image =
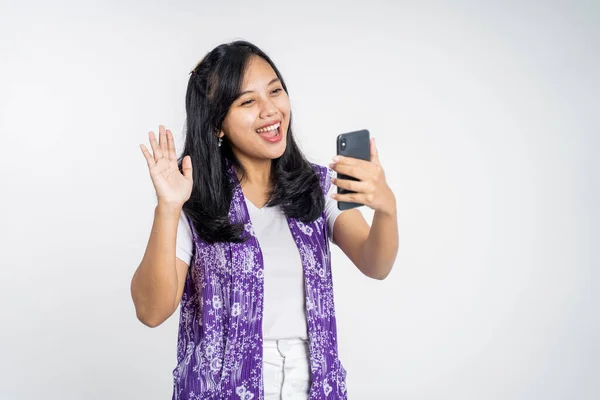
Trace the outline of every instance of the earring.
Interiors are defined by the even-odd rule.
[[[223,141],[222,137],[219,137],[218,140],[218,147],[221,147]]]

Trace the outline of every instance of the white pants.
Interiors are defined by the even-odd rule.
[[[270,341],[266,339],[263,343],[263,366],[264,400],[307,400],[310,387],[310,357],[308,342],[300,339],[284,339]]]

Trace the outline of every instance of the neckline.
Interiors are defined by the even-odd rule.
[[[242,195],[244,199],[244,200],[249,207],[259,212],[264,210],[265,208],[266,210],[266,205],[262,207],[259,207],[257,206],[251,201],[243,195],[243,191],[242,190]]]

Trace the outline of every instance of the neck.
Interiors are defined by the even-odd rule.
[[[265,160],[256,160],[236,155],[244,170],[244,175],[240,182],[243,186],[249,185],[258,188],[263,188],[266,190],[270,189],[271,185],[271,168],[272,160],[269,159]],[[240,177],[240,172],[237,171],[239,179]]]

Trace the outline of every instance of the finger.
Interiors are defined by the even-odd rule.
[[[150,168],[154,166],[155,165],[155,161],[152,155],[148,150],[145,145],[141,144],[140,143],[140,147],[145,158],[147,162],[148,167]]]
[[[339,194],[335,193],[331,197],[337,201],[344,202],[351,202],[355,203],[364,204],[366,205],[366,198],[364,194],[356,193]]]
[[[172,133],[169,129],[165,132],[167,133],[168,151],[168,157],[170,161],[176,161],[177,159],[176,151],[175,147],[174,140]]]
[[[149,134],[149,139],[151,147],[153,151],[153,157],[155,161],[158,161],[162,156],[160,147],[156,139],[155,133],[151,131]]]
[[[162,153],[162,157],[168,159],[169,156],[168,151],[168,147],[166,131],[164,126],[160,124],[159,131],[159,142]]]
[[[193,170],[191,159],[192,158],[188,155],[183,158],[182,163],[182,170],[184,177],[191,179],[192,178]]]
[[[371,138],[370,145],[370,154],[371,162],[376,163],[374,164],[380,165],[379,157],[378,154],[378,150],[376,145],[375,138]]]
[[[330,164],[330,168],[337,172],[339,174],[350,176],[356,178],[360,180],[364,180],[367,176],[366,169],[355,166],[345,165],[336,163],[334,164]]]
[[[365,182],[356,181],[344,179],[333,178],[332,181],[333,184],[340,188],[356,192],[361,193],[367,192],[370,188],[369,184]]]
[[[332,159],[336,164],[340,164],[344,165],[353,166],[361,168],[366,168],[369,163],[369,162],[364,160],[351,157],[340,156],[336,156]]]

